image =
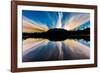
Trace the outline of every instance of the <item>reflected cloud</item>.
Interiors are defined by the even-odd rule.
[[[66,40],[65,39],[64,44],[67,50],[68,48],[71,53],[71,56],[74,58],[79,58],[80,59],[85,58],[89,58],[90,56],[90,50],[88,46],[84,45],[79,42],[75,40]]]
[[[36,48],[40,46],[45,45],[49,42],[48,41],[47,39],[36,39],[28,38],[30,39],[23,40],[23,56],[30,52],[31,51],[35,50]]]
[[[23,54],[23,62],[27,62],[38,61],[48,61],[63,60],[70,60],[85,59],[89,59],[90,57],[90,51],[89,47],[83,44],[82,44],[79,42],[75,40],[68,39],[64,41],[60,42],[62,41],[54,42],[46,40],[38,40],[28,39],[24,41]]]
[[[63,42],[60,41],[56,42],[55,46],[56,45],[59,52],[58,58],[61,59],[63,59],[63,52],[62,47],[62,43]]]

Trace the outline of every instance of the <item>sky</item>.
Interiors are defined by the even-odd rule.
[[[45,11],[37,11],[27,10],[23,10],[22,12],[23,20],[25,18],[29,19],[25,21],[31,22],[34,26],[34,23],[37,23],[39,25],[43,25],[44,27],[44,25],[48,27],[48,29],[57,28],[63,28],[67,30],[82,30],[88,28],[90,28],[90,14],[88,13],[84,13],[70,12],[59,12]]]

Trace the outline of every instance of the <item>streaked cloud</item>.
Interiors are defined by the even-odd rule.
[[[26,17],[23,17],[23,21],[22,19],[23,23],[23,32],[43,32],[48,30],[48,27],[46,25],[42,25],[41,23],[41,25],[37,22],[38,23],[34,22]],[[32,22],[31,23],[31,21],[32,21]]]
[[[64,28],[64,29],[69,30],[73,30],[78,27],[79,27],[83,24],[89,21],[90,19],[90,15],[87,13],[81,14],[83,13],[78,13],[76,14],[72,14],[69,20],[65,23]]]

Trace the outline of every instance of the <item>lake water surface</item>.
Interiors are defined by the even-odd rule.
[[[63,41],[50,41],[46,39],[32,39],[30,38],[23,41],[23,56],[22,60],[23,62],[27,62],[42,61],[50,61],[65,60],[74,60],[85,59],[89,59],[90,57],[90,41],[87,41],[83,39],[67,39]]]

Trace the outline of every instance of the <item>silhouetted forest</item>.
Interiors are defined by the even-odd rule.
[[[22,33],[23,37],[22,36],[23,39],[32,38],[42,38],[47,39],[51,41],[62,41],[66,39],[81,39],[90,40],[90,28],[87,28],[83,30],[72,31],[68,31],[64,29],[56,28],[52,29],[51,29],[46,32],[42,32],[30,33]]]

